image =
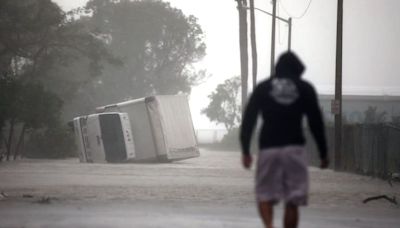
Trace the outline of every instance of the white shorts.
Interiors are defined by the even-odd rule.
[[[304,147],[295,145],[294,146],[290,146],[271,148],[261,150],[258,157],[256,176],[256,195],[258,203],[267,201],[275,204],[281,200],[285,200],[285,203],[299,206],[303,205],[307,205],[309,185],[308,174],[307,161]]]

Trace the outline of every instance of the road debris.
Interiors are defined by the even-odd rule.
[[[391,203],[396,204],[394,205],[398,205],[398,204],[397,200],[395,196],[391,197],[389,197],[386,195],[377,195],[379,196],[369,197],[364,200],[363,199],[363,203],[366,203],[373,200],[384,199],[385,199]]]

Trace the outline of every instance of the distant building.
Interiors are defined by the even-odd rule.
[[[391,122],[393,117],[400,116],[400,96],[389,96],[385,95],[381,96],[369,95],[368,96],[362,95],[343,95],[342,99],[343,101],[342,112],[344,119],[350,123],[360,123],[364,122],[365,118],[365,114],[366,110],[370,107],[376,107],[378,113],[386,112],[386,121]],[[327,122],[334,122],[334,116],[331,111],[331,102],[334,98],[334,95],[319,94],[320,105],[323,113]]]

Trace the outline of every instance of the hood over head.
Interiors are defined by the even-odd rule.
[[[278,77],[283,77],[300,78],[302,73],[304,72],[305,68],[304,64],[301,61],[293,52],[287,52],[283,54],[279,57],[279,58],[275,68],[275,76]]]

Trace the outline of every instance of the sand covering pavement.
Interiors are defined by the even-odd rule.
[[[77,159],[57,160],[24,160],[0,163],[0,190],[5,196],[0,199],[0,206],[13,205],[18,208],[25,203],[52,204],[61,205],[114,203],[150,205],[166,205],[173,208],[177,205],[198,205],[202,208],[237,208],[254,208],[253,180],[254,168],[250,171],[243,170],[240,165],[240,156],[239,152],[221,151],[214,151],[201,149],[201,157],[172,163],[154,164],[93,164],[79,163]],[[400,208],[384,200],[378,200],[363,204],[362,200],[368,197],[384,194],[400,199],[400,184],[395,182],[392,187],[385,181],[375,178],[345,173],[340,173],[327,170],[322,171],[316,168],[310,168],[311,180],[310,208],[320,208],[326,210],[346,209],[351,211],[360,208],[371,211],[371,215],[386,212],[400,214]]]

